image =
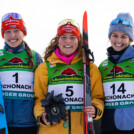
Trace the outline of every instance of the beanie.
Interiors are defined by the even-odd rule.
[[[133,41],[134,39],[134,35],[133,31],[134,33],[133,28],[133,19],[129,13],[119,13],[116,18],[117,19],[112,20],[112,21],[110,25],[108,36],[110,39],[110,37],[112,33],[112,32],[117,31],[121,31],[127,34],[131,41]]]
[[[2,22],[1,29],[2,36],[4,39],[4,34],[6,30],[11,29],[19,29],[25,34],[23,35],[27,35],[27,30],[25,26],[25,24],[20,14],[16,13],[9,13],[5,14],[2,18]]]
[[[59,23],[57,31],[57,38],[58,36],[57,41],[61,35],[65,33],[71,33],[75,35],[77,38],[79,42],[80,35],[80,31],[79,24],[75,21],[71,19],[65,19]]]

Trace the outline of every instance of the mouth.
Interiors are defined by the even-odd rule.
[[[72,46],[63,46],[66,48],[72,48]]]
[[[120,47],[124,46],[121,44],[115,44],[115,46]]]
[[[16,40],[9,40],[10,43],[14,43],[17,42],[17,38]]]

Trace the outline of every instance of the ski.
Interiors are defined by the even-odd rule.
[[[90,77],[90,61],[93,61],[94,60],[93,56],[93,52],[92,54],[88,46],[88,26],[87,13],[85,10],[83,17],[83,81],[84,87],[83,85],[84,91],[83,89],[84,94],[83,92],[84,98],[83,96],[84,100],[84,108],[85,106],[89,106],[93,105],[91,103],[91,92]],[[85,115],[84,113],[84,134],[94,134],[93,122],[92,117],[88,116],[90,115]]]
[[[8,130],[7,125],[5,112],[4,105],[2,92],[1,83],[0,84],[0,134],[8,134]]]

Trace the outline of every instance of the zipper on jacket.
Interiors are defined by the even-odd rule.
[[[68,117],[69,129],[69,134],[71,134],[71,112],[72,111],[68,110]]]
[[[114,65],[113,68],[113,76],[115,79],[116,75],[116,65]]]

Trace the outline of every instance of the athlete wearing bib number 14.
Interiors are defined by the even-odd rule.
[[[82,52],[81,54],[82,48],[82,38],[80,33],[79,24],[75,21],[71,19],[65,19],[59,23],[57,31],[57,35],[51,41],[45,52],[45,62],[39,65],[35,73],[35,85],[34,83],[35,101],[34,114],[40,124],[39,133],[40,134],[84,134],[84,126],[83,119],[84,121],[83,113],[88,114],[96,120],[100,118],[103,114],[104,102],[104,98],[101,77],[100,72],[95,64],[91,64],[90,68],[91,76],[91,90],[92,102],[92,106],[88,106],[83,108],[83,77]],[[60,123],[53,122],[53,125],[50,125],[50,122],[47,122],[45,108],[41,106],[41,100],[45,99],[44,95],[54,90],[54,94],[57,95],[62,93],[66,107],[67,119],[66,121],[61,120]]]
[[[36,68],[42,61],[39,54],[36,52],[31,50],[27,44],[23,39],[27,34],[27,30],[20,14],[16,13],[6,13],[2,18],[2,26],[1,28],[2,32],[2,36],[5,40],[5,44],[4,49],[0,49],[0,78],[1,82],[4,101],[5,109],[6,116],[9,134],[36,134],[37,132],[36,119],[35,119],[33,114],[34,98],[33,86],[34,82],[34,72]]]
[[[104,114],[102,118],[102,122],[101,125],[102,133],[100,134],[134,134],[134,48],[130,45],[133,40],[134,42],[134,35],[133,31],[134,27],[133,24],[133,20],[130,14],[128,13],[119,13],[117,16],[110,24],[109,32],[108,36],[110,40],[111,45],[112,46],[107,49],[108,53],[108,59],[104,60],[99,66],[102,76],[105,98],[105,107]]]

